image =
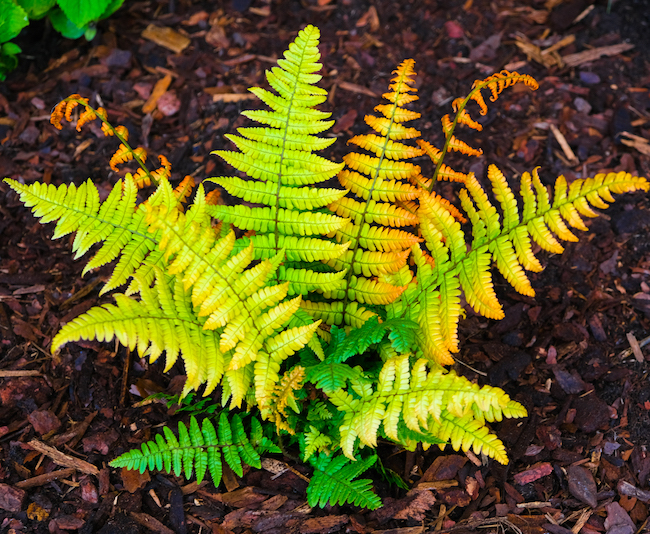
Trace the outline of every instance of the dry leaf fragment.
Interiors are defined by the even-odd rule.
[[[596,497],[597,489],[592,472],[583,467],[574,465],[569,467],[567,471],[569,492],[577,499],[594,508],[597,506],[597,499]]]
[[[222,102],[227,103],[238,102],[252,99],[256,98],[254,94],[248,93],[241,94],[235,93],[219,93],[213,95],[213,102]]]
[[[151,24],[141,33],[142,37],[168,49],[178,54],[182,52],[191,42],[189,38],[168,27],[162,27]]]
[[[625,145],[634,148],[639,152],[645,155],[650,155],[650,141],[647,139],[624,131],[620,132],[620,136],[627,138],[620,141]]]
[[[378,95],[367,87],[352,83],[343,81],[338,83],[338,87],[345,90],[352,92],[369,96],[377,99],[379,95]]]
[[[380,27],[380,23],[377,11],[375,6],[371,6],[366,13],[359,18],[356,24],[356,27],[363,27],[369,24],[371,32],[377,32]]]
[[[151,94],[142,108],[142,113],[147,114],[153,112],[156,108],[158,101],[162,95],[166,92],[170,85],[172,80],[172,76],[168,74],[161,79],[157,81],[151,93]]]
[[[222,26],[215,22],[205,36],[205,41],[209,44],[215,48],[220,49],[227,49],[230,44],[229,40],[226,35],[225,30]]]
[[[570,54],[562,57],[562,60],[566,66],[573,67],[598,59],[603,56],[613,56],[634,48],[634,44],[628,43],[620,43],[620,44],[595,48],[574,54]]]

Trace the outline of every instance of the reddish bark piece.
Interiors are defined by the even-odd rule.
[[[459,470],[464,466],[467,461],[466,457],[458,455],[449,455],[436,458],[429,468],[425,472],[419,482],[426,482],[444,480],[449,480],[455,478]]]
[[[40,411],[35,411],[28,415],[28,419],[38,434],[43,435],[58,429],[61,427],[61,423],[57,416],[50,410],[42,410]]]
[[[412,490],[407,496],[414,497],[406,507],[395,514],[394,519],[399,519],[416,521],[420,522],[424,520],[426,512],[427,512],[432,508],[436,501],[436,499],[432,492],[427,490],[422,491]]]
[[[577,499],[594,508],[597,506],[597,497],[596,499],[597,490],[596,483],[590,470],[580,466],[570,466],[567,471],[568,477],[568,484],[569,492]]]
[[[524,485],[535,481],[541,478],[550,474],[554,470],[549,462],[545,462],[531,468],[525,471],[515,474],[514,477],[515,482],[520,485]]]
[[[333,516],[319,517],[312,518],[303,522],[299,529],[302,534],[326,534],[337,531],[344,525],[348,523],[349,519],[347,515],[341,515],[337,516],[331,515]]]
[[[81,495],[83,500],[90,503],[96,504],[98,501],[98,494],[97,489],[93,482],[87,478],[81,482]]]
[[[85,453],[96,451],[103,455],[107,455],[112,445],[119,437],[119,435],[115,429],[104,432],[96,433],[83,439],[82,441],[83,445],[83,449]]]
[[[343,132],[351,128],[355,125],[357,121],[358,113],[356,109],[352,109],[347,112],[339,119],[336,122],[336,123],[332,129],[334,133],[338,133]]]
[[[577,398],[574,402],[573,406],[576,410],[575,422],[582,431],[589,433],[593,432],[598,429],[609,425],[610,417],[609,406],[597,396],[594,391],[588,395]]]
[[[77,530],[84,526],[85,521],[75,516],[69,515],[64,515],[59,517],[52,520],[57,527],[62,530]]]
[[[464,30],[459,24],[454,21],[448,21],[444,24],[448,37],[451,39],[458,39],[464,37]]]
[[[470,505],[471,500],[470,496],[462,489],[451,489],[449,490],[440,491],[438,494],[439,499],[441,500],[449,506],[458,506],[462,507]]]
[[[604,524],[607,534],[633,534],[636,530],[635,526],[629,515],[627,513],[618,502],[611,502],[606,507],[607,515]]]
[[[157,107],[160,112],[165,116],[171,116],[177,113],[180,108],[181,103],[177,96],[175,92],[171,91],[167,91],[160,97],[157,103]]]
[[[26,495],[25,491],[6,484],[0,483],[0,508],[12,512],[19,512],[22,508]]]

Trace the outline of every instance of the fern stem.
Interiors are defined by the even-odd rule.
[[[437,180],[438,174],[443,164],[444,159],[448,152],[449,148],[458,120],[469,101],[473,99],[474,95],[495,82],[489,78],[478,83],[463,100],[458,107],[455,114],[454,119],[448,132],[445,133],[446,137],[445,143],[441,152],[440,158],[433,173],[431,182],[427,190],[431,193]],[[514,80],[521,78],[521,75],[515,72],[501,79],[506,82]]]
[[[124,145],[131,154],[134,160],[152,182],[157,185],[158,181],[151,173],[142,160],[137,154],[128,142],[109,121],[101,116],[94,107],[89,104],[84,100],[81,100],[74,98],[67,99],[89,108],[95,112],[97,118],[111,131],[112,135],[116,137],[120,143]]]

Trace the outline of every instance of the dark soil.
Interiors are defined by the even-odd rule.
[[[650,199],[643,193],[622,196],[562,255],[539,254],[546,270],[530,276],[537,296],[524,298],[494,276],[507,318],[497,323],[471,314],[462,322],[458,371],[481,382],[501,387],[529,409],[529,419],[497,424],[497,432],[507,445],[511,462],[507,468],[447,449],[409,453],[381,446],[383,464],[404,478],[411,492],[389,485],[376,475],[376,489],[386,505],[373,513],[345,506],[310,511],[305,504],[305,481],[291,470],[277,478],[265,471],[248,470],[241,480],[231,473],[220,488],[155,473],[139,476],[106,467],[111,458],[153,437],[161,424],[181,420],[160,403],[133,406],[154,391],[177,392],[184,376],[180,363],[164,375],[162,361],[151,365],[117,346],[93,342],[67,345],[57,360],[50,355],[49,344],[61,325],[111,296],[98,296],[111,266],[81,276],[85,261],[71,258],[69,237],[51,242],[52,226],[39,224],[3,182],[0,189],[0,518],[2,532],[145,533],[279,533],[467,531],[486,528],[540,534],[631,534],[648,530],[650,494],[650,355],[644,347],[636,356],[630,349],[630,335],[640,342],[650,335]],[[264,73],[306,23],[320,27],[323,72],[338,141],[328,156],[340,162],[350,136],[367,131],[362,119],[377,105],[395,66],[405,58],[415,58],[420,99],[412,107],[423,114],[417,125],[426,140],[441,144],[440,117],[450,111],[450,98],[466,94],[474,81],[505,68],[533,75],[540,83],[539,91],[507,90],[490,109],[483,132],[465,137],[486,154],[472,161],[457,159],[457,167],[483,176],[488,164],[495,163],[513,180],[537,165],[546,184],[562,174],[570,180],[616,170],[650,177],[650,149],[622,144],[624,130],[647,140],[650,136],[650,11],[646,0],[614,1],[608,14],[606,1],[533,1],[500,0],[368,2],[356,0],[161,2],[131,2],[101,24],[94,42],[64,40],[43,21],[32,24],[16,41],[24,50],[19,67],[0,87],[0,175],[25,182],[80,183],[90,177],[105,193],[119,177],[107,164],[117,145],[91,125],[78,133],[68,124],[60,132],[48,123],[51,107],[73,92],[104,104],[113,123],[128,126],[132,141],[148,147],[150,161],[165,153],[173,165],[173,179],[229,175],[232,171],[210,151],[229,146],[223,135],[247,123],[239,114],[257,101],[223,102],[221,94],[244,94],[249,86],[265,86]],[[560,57],[630,41],[636,48],[568,67],[560,63],[541,65],[515,45],[522,38],[543,50],[570,34],[576,39],[558,51]],[[24,483],[62,468],[28,444],[35,438],[97,468],[97,475],[76,466],[55,480]],[[140,36],[148,24],[167,26],[190,37],[191,44],[178,55]],[[146,117],[141,108],[155,83],[171,73],[170,106]],[[578,160],[571,161],[548,125],[556,125]],[[309,469],[286,459],[295,470],[309,476]],[[425,480],[435,489],[412,490]],[[453,186],[441,184],[443,194],[453,195]]]

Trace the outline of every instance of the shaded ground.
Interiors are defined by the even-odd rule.
[[[531,276],[537,295],[534,299],[515,295],[505,283],[497,283],[507,317],[497,324],[471,315],[462,323],[458,372],[502,388],[529,408],[530,419],[499,425],[513,462],[506,468],[465,455],[444,455],[437,451],[406,453],[383,446],[384,464],[424,491],[407,493],[376,479],[385,507],[372,513],[345,507],[310,511],[305,504],[305,481],[290,471],[275,479],[266,471],[248,471],[241,480],[231,475],[225,487],[197,486],[168,475],[132,476],[105,467],[114,456],[152,436],[161,422],[176,420],[160,403],[132,408],[148,392],[178,388],[183,369],[178,366],[165,376],[160,365],[130,360],[123,349],[94,343],[67,346],[57,362],[49,356],[49,342],[60,326],[100,301],[96,287],[109,270],[100,270],[81,277],[83,262],[71,260],[68,239],[50,242],[51,228],[37,223],[4,184],[0,184],[0,527],[9,532],[204,532],[223,534],[249,532],[372,532],[390,529],[409,534],[425,530],[520,529],[525,532],[630,534],[646,530],[650,497],[650,357],[628,348],[650,334],[650,214],[647,194],[627,195],[590,226],[590,233],[560,256],[542,256],[545,272]],[[199,178],[232,172],[208,152],[226,146],[223,135],[244,124],[238,113],[253,104],[242,97],[250,85],[264,85],[263,74],[306,22],[321,27],[324,80],[340,139],[330,156],[339,161],[350,135],[367,131],[361,118],[377,104],[394,67],[407,56],[416,59],[420,100],[412,107],[423,113],[418,125],[425,139],[440,143],[439,118],[449,111],[451,98],[466,93],[473,82],[505,67],[536,76],[541,89],[506,92],[491,109],[484,132],[467,138],[487,156],[460,165],[481,175],[488,163],[496,163],[512,178],[537,165],[548,184],[561,172],[571,180],[605,170],[650,175],[650,150],[639,140],[636,148],[622,144],[624,131],[648,139],[650,126],[650,44],[646,1],[615,2],[609,15],[604,2],[535,2],[496,1],[367,3],[354,0],[262,3],[239,0],[230,3],[136,2],[102,23],[93,43],[63,41],[40,21],[18,40],[25,53],[19,68],[0,88],[0,175],[31,182],[80,182],[90,177],[107,191],[117,178],[106,164],[116,145],[92,127],[78,134],[69,126],[59,133],[48,122],[50,108],[71,92],[102,100],[112,121],[128,126],[132,140],[170,158],[176,180],[189,173]],[[189,37],[191,44],[178,55],[140,36],[150,23],[171,28]],[[90,465],[79,463],[54,480],[33,479],[60,468],[28,444],[34,438]],[[171,86],[157,109],[147,117],[141,110],[155,83],[170,74]],[[629,39],[637,48],[584,62],[580,52],[621,44]],[[570,35],[576,39],[552,53],[547,49]],[[571,151],[562,148],[557,138],[566,140]]]

